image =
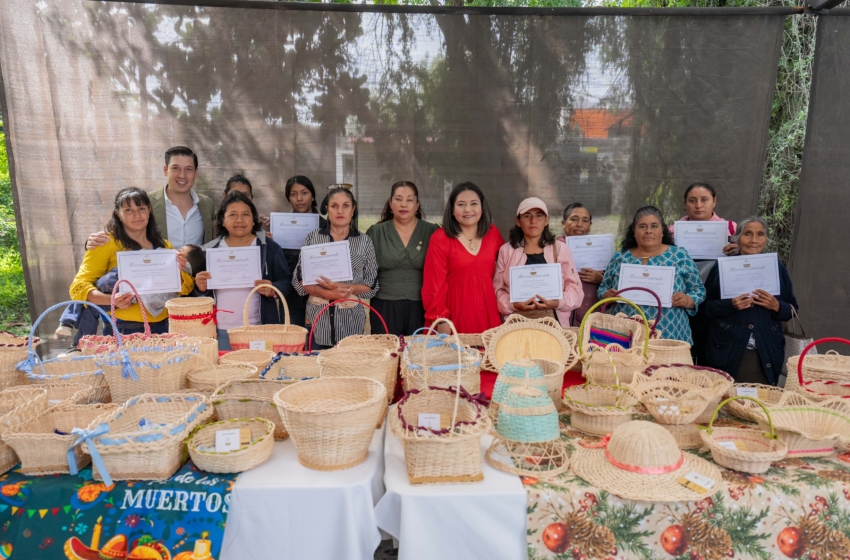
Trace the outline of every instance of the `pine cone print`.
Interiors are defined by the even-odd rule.
[[[740,487],[751,489],[755,487],[755,484],[747,477],[737,472],[729,471],[722,471],[722,479],[727,482],[729,486]]]
[[[850,472],[847,472],[839,470],[820,470],[815,473],[819,476],[828,480],[836,481],[846,483],[850,483]]]
[[[807,545],[810,551],[814,553],[821,560],[837,560],[845,558],[850,552],[850,540],[845,534],[840,531],[830,529],[824,525],[821,521],[816,518],[805,518],[800,523],[800,529]]]
[[[729,551],[732,547],[732,540],[730,536],[725,530],[713,526],[703,519],[701,513],[693,512],[686,515],[683,519],[683,524],[686,529],[691,548],[695,550],[703,560],[722,560],[726,558]]]
[[[616,539],[611,529],[596,524],[583,513],[573,512],[567,515],[566,524],[570,533],[571,540],[587,559],[607,557],[616,544]]]
[[[806,461],[802,459],[796,458],[786,458],[775,463],[779,468],[792,467],[799,468],[807,465]]]

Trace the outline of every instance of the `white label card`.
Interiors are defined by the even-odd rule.
[[[722,447],[733,450],[737,450],[738,448],[735,443],[734,441],[719,441],[716,443]]]
[[[249,349],[254,350],[266,350],[266,341],[264,340],[253,340],[249,342]]]
[[[440,424],[440,414],[428,413],[419,413],[418,418],[418,426],[420,427],[429,428],[433,430],[438,431],[441,429]]]
[[[758,388],[754,387],[737,387],[736,392],[737,396],[743,396],[755,398],[759,398]]]
[[[215,451],[220,453],[232,451],[240,449],[240,429],[230,429],[228,430],[217,430],[215,436]]]

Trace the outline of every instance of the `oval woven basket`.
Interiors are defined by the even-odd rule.
[[[20,337],[8,332],[0,332],[0,390],[16,386],[30,384],[24,373],[16,369],[16,365],[27,358],[30,337]],[[37,348],[41,341],[36,337],[32,345],[33,351]]]
[[[215,315],[215,300],[210,297],[179,297],[166,301],[165,306],[168,312],[169,333],[176,333],[196,337],[217,338]]]
[[[284,296],[275,286],[268,284],[262,284],[255,287],[249,294],[246,300],[243,312],[243,326],[227,330],[232,350],[243,350],[255,348],[258,343],[262,343],[267,351],[278,352],[296,352],[302,350],[306,341],[307,329],[303,327],[290,324],[290,313]],[[249,324],[249,306],[251,298],[258,290],[265,287],[273,289],[277,296],[277,301],[282,304],[284,311],[284,324],[266,324],[253,326]]]
[[[704,411],[693,421],[699,424],[708,423],[712,416],[713,411],[717,407],[726,391],[733,385],[734,379],[727,373],[717,369],[689,364],[671,363],[647,367],[643,374],[660,380],[665,379],[688,382],[705,388],[710,399]]]
[[[753,384],[734,384],[725,393],[724,398],[729,398],[743,396],[754,396],[761,402],[768,406],[772,406],[778,403],[785,391],[779,387],[769,385]],[[751,400],[738,399],[734,399],[726,405],[729,411],[735,416],[746,421],[755,423],[758,421],[758,417],[755,413],[760,407]]]
[[[777,434],[788,445],[788,457],[824,457],[832,454],[840,439],[850,438],[850,402],[841,398],[824,399],[818,402],[814,401],[799,393],[786,391],[777,404],[770,407],[770,415]],[[760,426],[766,429],[768,422],[765,413],[757,409],[754,413]]]
[[[218,387],[232,380],[238,380],[255,379],[259,377],[259,371],[256,366],[248,364],[229,364],[217,365],[209,362],[205,365],[199,367],[188,373],[187,378],[188,389],[210,396]]]
[[[269,365],[276,354],[266,350],[260,350],[248,349],[246,350],[235,350],[222,355],[219,359],[219,363],[228,365],[239,364],[248,364],[257,367],[260,372]]]
[[[688,375],[671,370],[663,373],[656,372],[651,377],[642,373],[636,374],[628,389],[632,394],[650,413],[659,424],[676,425],[694,424],[714,397],[712,380],[707,376]]]
[[[772,462],[782,460],[786,455],[789,447],[776,436],[769,410],[759,401],[751,397],[733,397],[722,402],[714,409],[708,428],[699,431],[702,442],[709,448],[716,463],[728,469],[755,474],[765,473],[770,467]],[[742,428],[714,428],[713,424],[722,408],[738,399],[754,402],[766,415],[769,426],[769,433],[765,434],[762,429]]]
[[[275,393],[274,401],[297,450],[299,462],[306,467],[318,470],[340,470],[355,466],[366,460],[370,443],[386,406],[386,390],[383,384],[372,379],[359,377],[309,379],[292,384]]]
[[[281,441],[287,439],[288,435],[281,416],[274,402],[274,395],[281,389],[293,383],[289,381],[266,379],[251,379],[249,380],[232,380],[224,384],[215,391],[211,398],[219,420],[226,420],[236,418],[264,418],[273,422],[275,426],[274,435],[275,439]]]
[[[216,473],[237,473],[249,470],[263,463],[272,456],[274,441],[274,423],[264,418],[234,418],[199,426],[190,436],[187,441],[188,453],[195,465],[202,471]],[[216,452],[216,432],[220,430],[234,430],[248,429],[250,433],[250,443],[241,445],[239,449],[225,452]]]

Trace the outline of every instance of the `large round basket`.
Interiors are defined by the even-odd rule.
[[[850,398],[850,356],[842,356],[832,351],[822,355],[808,355],[817,345],[825,343],[840,343],[850,345],[850,341],[842,338],[825,338],[811,342],[803,351],[799,357],[793,357],[788,360],[788,375],[786,382],[785,391],[799,391],[810,399],[817,400],[839,397]]]
[[[753,384],[734,384],[725,393],[724,398],[728,399],[734,397],[738,397],[747,396],[752,397],[769,406],[777,405],[785,391],[779,387],[769,385]],[[738,399],[734,399],[726,405],[728,410],[735,416],[746,421],[754,423],[758,421],[758,416],[754,413],[761,407],[750,400]]]
[[[188,373],[187,380],[188,389],[209,396],[218,388],[222,385],[232,380],[238,380],[255,379],[259,377],[259,371],[257,367],[249,364],[230,364],[216,365],[212,363],[208,363],[199,367]]]
[[[20,472],[27,475],[65,474],[70,473],[68,451],[72,449],[75,463],[78,469],[87,465],[91,461],[91,457],[74,444],[78,436],[71,433],[73,429],[84,429],[96,418],[104,413],[118,408],[118,404],[94,404],[90,405],[70,404],[63,404],[48,409],[32,419],[17,426],[3,436],[4,441],[13,448],[21,462]]]
[[[370,378],[353,377],[339,378],[320,378],[301,381],[281,389],[274,397],[274,402],[295,445],[300,463],[306,467],[319,470],[338,470],[350,468],[366,460],[370,443],[386,406],[386,390],[383,384]]]
[[[669,379],[675,381],[685,381],[705,388],[710,399],[704,411],[693,422],[698,423],[708,423],[714,410],[722,399],[724,394],[735,381],[729,374],[720,370],[703,366],[675,363],[649,366],[643,373],[658,380]]]
[[[485,348],[483,368],[489,371],[500,371],[501,367],[520,353],[525,353],[535,358],[549,360],[562,364],[565,372],[578,360],[575,350],[576,340],[572,334],[564,331],[558,322],[552,318],[530,319],[518,314],[511,314],[502,325],[486,331],[481,335]]]
[[[455,343],[455,381],[452,387],[436,387],[430,383],[430,377],[424,379],[424,388],[411,390],[398,403],[395,410],[389,414],[390,426],[396,436],[402,440],[410,484],[473,482],[483,480],[481,442],[481,437],[491,429],[492,423],[483,404],[472,397],[461,386],[462,365],[464,358],[464,347]],[[439,414],[439,428],[419,425],[420,414]],[[445,321],[453,334],[458,333],[450,320],[438,319],[432,326]],[[427,376],[433,374],[433,369],[424,368]]]
[[[424,335],[417,332],[408,341],[402,356],[401,371],[405,391],[425,388],[426,386],[441,387],[460,386],[471,395],[480,392],[481,353],[476,349],[463,345],[455,335]],[[434,324],[430,328],[434,332]],[[460,351],[460,360],[457,358]]]
[[[831,455],[840,439],[850,438],[850,401],[837,397],[815,401],[799,393],[786,391],[777,404],[769,408],[774,427],[781,440],[788,445],[788,457],[822,457]],[[754,412],[761,427],[766,428],[769,423],[764,411],[758,410]]]
[[[776,436],[769,410],[759,401],[751,397],[733,397],[722,402],[714,409],[708,428],[699,431],[702,442],[709,448],[716,463],[728,469],[755,474],[765,473],[769,468],[772,462],[782,460],[788,452],[788,446]],[[769,433],[765,434],[762,429],[742,428],[712,428],[721,408],[737,399],[752,401],[764,411],[770,428]]]
[[[273,452],[274,438],[274,423],[266,419],[260,418],[235,418],[198,426],[187,441],[188,453],[195,465],[202,471],[216,473],[237,473],[249,470],[268,460]],[[250,441],[237,449],[225,452],[216,452],[216,432],[222,430],[235,430],[247,429],[250,433]]]
[[[641,373],[636,374],[629,388],[633,396],[644,405],[657,422],[661,424],[674,425],[694,424],[714,397],[714,381],[706,375],[701,376],[670,370],[663,373],[656,372],[651,376]]]
[[[177,333],[191,336],[211,338],[215,339],[217,336],[215,318],[215,300],[210,297],[179,297],[167,301],[165,306],[168,311],[169,333]]]
[[[395,394],[399,375],[399,366],[401,354],[400,347],[400,340],[398,336],[387,334],[374,334],[370,335],[355,335],[347,337],[337,343],[337,348],[348,348],[362,350],[371,350],[375,349],[386,350],[390,353],[391,358],[386,365],[386,381],[385,385],[388,392],[388,400],[391,401]]]
[[[47,410],[47,394],[43,388],[31,386],[19,386],[0,391],[0,474],[4,473],[13,467],[18,462],[18,458],[14,450],[5,440],[5,435],[19,425],[28,422]]]
[[[16,369],[16,365],[27,358],[30,337],[19,337],[9,332],[0,332],[0,390],[16,386],[30,384],[24,373]],[[40,339],[36,337],[33,342],[32,346],[34,350],[41,343]]]
[[[233,365],[234,364],[248,364],[257,367],[260,372],[267,367],[275,356],[275,353],[265,350],[244,349],[246,350],[236,350],[225,354],[220,357],[219,362],[221,364]]]
[[[578,350],[586,379],[593,384],[610,386],[619,383],[629,384],[635,373],[643,371],[649,365],[648,344],[650,333],[649,324],[642,309],[631,301],[621,297],[602,299],[589,309],[582,320]],[[621,302],[633,307],[643,321],[643,333],[641,337],[635,336],[631,326],[627,328],[622,324],[601,319],[610,315],[591,312],[596,308],[611,302]],[[630,318],[613,317],[634,326],[641,326]],[[607,353],[600,353],[598,349],[606,349]]]
[[[273,422],[275,426],[274,436],[276,440],[286,440],[288,435],[281,416],[274,402],[274,396],[279,390],[292,384],[292,381],[265,379],[252,379],[248,380],[233,380],[224,384],[215,391],[211,398],[219,420],[224,420],[236,418],[264,418]]]
[[[180,351],[164,353],[126,352],[120,354],[113,354],[99,357],[97,364],[102,368],[108,383],[113,402],[122,403],[138,395],[149,393],[169,394],[178,392],[188,387],[188,373],[204,366],[206,360],[197,354]]]
[[[274,352],[295,352],[303,349],[307,335],[307,328],[290,324],[290,318],[288,306],[285,298],[279,290],[270,284],[262,284],[255,287],[250,293],[246,301],[243,313],[243,326],[227,330],[232,350],[257,349],[263,349]],[[253,326],[249,325],[249,307],[251,296],[263,287],[270,288],[276,292],[278,297],[277,301],[281,303],[284,309],[285,319],[283,325],[269,324]]]

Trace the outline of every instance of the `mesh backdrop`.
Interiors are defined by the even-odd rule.
[[[566,204],[580,200],[594,212],[594,233],[618,232],[638,206],[658,203],[672,219],[682,214],[681,192],[691,181],[708,181],[718,189],[720,215],[737,220],[756,210],[783,24],[782,16],[562,16],[406,14],[188,7],[57,0],[4,0],[0,5],[0,66],[6,98],[6,122],[13,158],[14,187],[20,205],[27,272],[36,312],[68,296],[68,287],[82,258],[84,239],[105,224],[117,189],[132,185],[152,191],[164,185],[162,153],[171,145],[189,144],[200,156],[198,191],[220,200],[226,178],[240,170],[252,180],[260,212],[290,210],[283,194],[286,178],[297,173],[309,176],[321,193],[329,183],[352,182],[363,217],[360,229],[375,220],[395,180],[412,180],[419,186],[425,215],[438,222],[451,185],[469,179],[483,187],[502,233],[512,226],[518,201],[533,194],[546,200],[555,220]]]

